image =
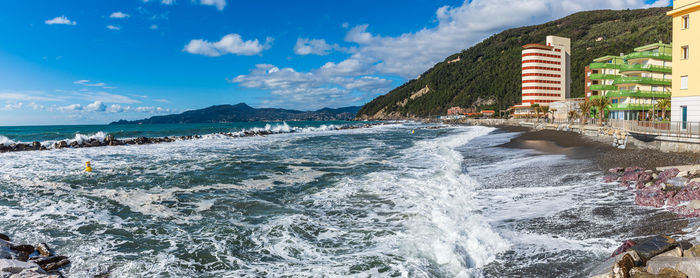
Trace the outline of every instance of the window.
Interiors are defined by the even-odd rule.
[[[688,88],[688,76],[681,76],[681,82],[680,89],[683,90],[687,90]]]
[[[682,29],[689,29],[689,15],[686,15],[682,17]]]
[[[681,60],[685,60],[689,59],[689,50],[688,46],[684,46],[682,47],[681,48]]]

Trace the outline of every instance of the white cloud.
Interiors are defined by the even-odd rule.
[[[248,56],[260,54],[262,51],[270,48],[273,40],[272,38],[268,37],[265,43],[261,44],[258,40],[259,39],[244,41],[239,34],[228,34],[220,40],[216,42],[211,42],[199,39],[192,40],[185,46],[184,51],[193,54],[199,54],[214,57],[228,54],[232,54]]]
[[[118,12],[114,12],[108,17],[113,18],[126,18],[130,17],[130,15],[122,12],[120,11],[116,11]]]
[[[100,82],[94,83],[90,83],[90,80],[79,80],[72,82],[75,84],[92,87],[104,87],[107,85],[104,83]]]
[[[92,103],[85,106],[85,110],[87,111],[96,112],[104,112],[106,109],[106,107],[103,102],[99,101],[96,101]]]
[[[164,103],[169,103],[170,101],[166,99],[153,99],[153,101]]]
[[[200,4],[204,5],[215,6],[220,11],[221,11],[225,8],[226,4],[226,0],[200,0]]]
[[[56,101],[61,101],[63,97],[48,96],[40,92],[0,92],[0,100],[11,101],[49,101],[47,102]]]
[[[320,56],[327,55],[333,49],[339,47],[336,45],[333,46],[329,44],[323,39],[318,39],[298,38],[296,43],[294,49],[295,54],[302,55],[307,55],[311,54],[318,55],[322,55]]]
[[[20,109],[24,106],[22,102],[18,102],[16,103],[9,103],[4,106],[5,107],[0,108],[0,110],[8,111],[12,111]]]
[[[83,110],[83,106],[79,104],[70,104],[72,105],[62,106],[57,108],[58,111],[65,112],[77,111],[81,111]]]
[[[158,25],[154,24],[152,24],[149,28],[149,29],[154,30],[158,29]]]
[[[271,96],[263,100],[263,105],[268,106],[282,107],[300,109],[315,109],[325,107],[331,107],[346,106],[363,99],[369,94],[376,94],[387,90],[391,85],[393,81],[373,76],[345,77],[322,71],[306,72],[298,72],[291,68],[279,68],[272,65],[260,64],[248,74],[238,76],[231,81],[244,87],[270,91]]]
[[[372,73],[398,75],[407,78],[415,77],[446,57],[470,46],[499,31],[513,27],[543,23],[580,11],[598,9],[621,9],[668,5],[669,0],[659,0],[649,5],[643,0],[628,0],[620,1],[598,0],[581,1],[575,0],[475,0],[464,1],[462,5],[455,7],[445,6],[436,10],[437,26],[395,36],[381,36],[369,32],[370,26],[365,24],[356,26],[347,32],[344,40],[359,45],[355,53],[362,55],[360,60],[355,54],[348,58],[372,67]]]
[[[63,25],[74,25],[78,24],[74,21],[69,20],[66,16],[62,15],[63,16],[56,17],[52,19],[48,20],[45,21],[45,24],[52,25],[56,24]]]
[[[140,101],[121,95],[113,94],[105,92],[90,92],[86,93],[81,93],[82,97],[85,99],[110,103],[120,103],[127,104],[140,103]]]
[[[120,30],[121,28],[121,27],[113,25],[107,25],[106,28],[112,30]]]

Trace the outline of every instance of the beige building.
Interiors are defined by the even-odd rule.
[[[527,116],[531,113],[530,105],[535,104],[545,106],[558,101],[563,101],[570,96],[571,92],[570,86],[571,82],[571,77],[570,73],[571,65],[571,61],[570,57],[571,49],[570,39],[556,36],[547,36],[545,44],[528,44],[523,46],[522,55],[522,100],[521,104],[514,106],[514,116],[519,117]]]
[[[671,117],[671,121],[694,122],[700,122],[700,60],[697,55],[692,51],[698,51],[700,44],[700,1],[696,0],[673,0],[673,9],[666,14],[673,17],[673,48],[672,52],[673,66],[672,106]],[[682,124],[681,128],[685,129],[687,124]]]

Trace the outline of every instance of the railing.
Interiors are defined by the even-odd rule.
[[[620,68],[620,72],[637,71],[662,72],[660,73],[672,73],[672,67],[665,66],[649,65],[633,64],[635,65],[622,65]]]
[[[649,98],[667,98],[671,97],[671,93],[668,92],[652,91],[630,90],[616,90],[607,92],[606,97],[628,97]]]
[[[647,121],[625,120],[611,120],[610,121],[612,127],[624,129],[629,132],[636,133],[659,136],[678,137],[700,137],[700,122],[666,121]]]
[[[671,80],[667,79],[663,79],[644,77],[621,77],[617,79],[616,79],[613,84],[617,85],[618,84],[645,84],[654,85],[671,86]]]
[[[589,88],[591,90],[599,91],[600,90],[617,90],[618,88],[618,87],[614,85],[596,84],[592,84],[594,85],[590,85]]]
[[[589,78],[592,80],[614,80],[620,77],[621,77],[621,75],[611,74],[590,74]]]
[[[623,103],[619,103],[617,104],[613,104],[607,109],[610,110],[617,111],[638,110],[649,110],[653,109],[653,105],[651,104],[635,104]]]
[[[589,66],[590,69],[619,69],[621,65],[622,64],[604,63],[593,63],[589,64]]]
[[[700,122],[664,121],[644,121],[630,120],[608,119],[604,119],[602,126],[610,128],[625,130],[626,132],[656,136],[695,138],[700,138]],[[539,118],[531,117],[533,118],[524,118],[516,120],[519,122],[524,122],[544,124],[553,124],[558,125],[567,124],[574,125],[574,128],[580,128],[583,122],[581,118],[571,119],[547,119],[543,117]],[[594,118],[588,118],[586,120],[588,129],[598,127],[600,119]]]
[[[625,56],[625,59],[627,59],[650,58],[664,60],[671,61],[673,57],[669,54],[660,53],[660,52],[645,51],[643,52],[637,52],[631,53]]]

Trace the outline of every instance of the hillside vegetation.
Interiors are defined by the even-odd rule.
[[[671,18],[664,14],[671,8],[651,8],[647,9],[614,11],[610,10],[589,11],[573,14],[564,18],[543,24],[506,30],[483,41],[466,50],[450,56],[424,73],[417,79],[412,80],[366,104],[358,113],[358,119],[396,119],[446,114],[447,109],[453,106],[470,107],[476,109],[505,109],[521,101],[521,57],[522,45],[530,43],[544,43],[547,34],[571,38],[572,44],[572,97],[582,97],[584,93],[584,68],[595,58],[607,55],[615,55],[632,52],[635,47],[660,41],[669,42],[671,38]]]

